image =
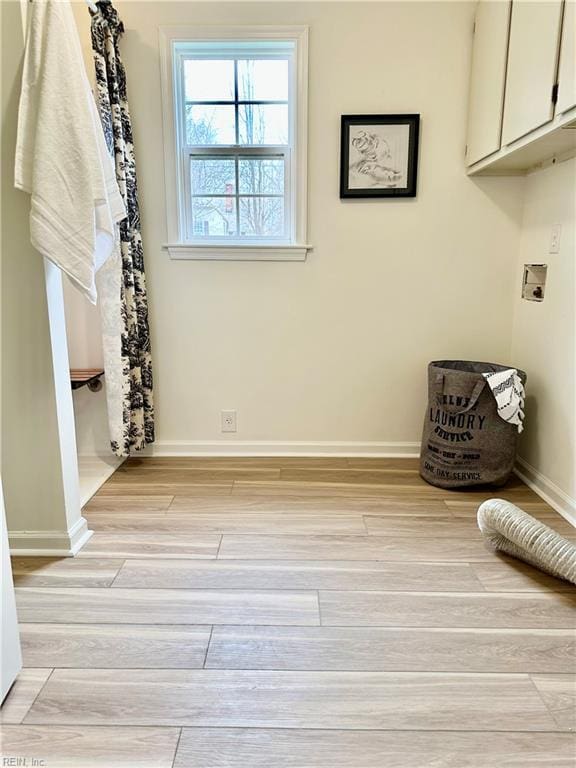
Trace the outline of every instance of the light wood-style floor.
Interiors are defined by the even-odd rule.
[[[478,503],[492,496],[505,497],[573,539],[576,531],[516,478],[498,492],[452,492],[433,488],[420,480],[415,460],[355,459],[173,459],[131,459],[114,474],[84,511],[95,534],[75,560],[15,559],[14,566],[25,668],[2,711],[2,756],[44,760],[46,768],[465,768],[574,768],[576,764],[576,589],[486,549],[474,521]]]

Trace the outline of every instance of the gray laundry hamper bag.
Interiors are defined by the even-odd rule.
[[[518,433],[517,426],[503,420],[498,414],[496,401],[488,384],[482,374],[506,370],[511,367],[492,363],[455,360],[432,361],[428,368],[428,405],[424,422],[420,461],[420,474],[429,483],[444,488],[454,488],[481,485],[502,485],[508,480],[514,465]],[[518,369],[518,374],[523,384],[526,380],[526,374]]]

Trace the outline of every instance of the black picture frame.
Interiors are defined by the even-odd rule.
[[[417,190],[417,179],[420,121],[420,114],[399,114],[373,115],[341,115],[340,193],[340,198],[384,198],[415,197]],[[367,186],[361,186],[365,176]],[[385,126],[390,126],[388,132]]]

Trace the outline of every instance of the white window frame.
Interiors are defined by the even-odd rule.
[[[172,259],[191,259],[293,261],[303,261],[311,247],[306,240],[307,214],[307,94],[308,28],[303,26],[215,27],[160,27],[160,36],[167,220],[168,241],[164,246]],[[180,140],[181,127],[179,118],[182,105],[181,79],[175,76],[178,66],[175,58],[179,55],[176,43],[235,41],[246,43],[266,40],[291,42],[294,46],[294,54],[291,60],[289,86],[289,100],[292,107],[290,152],[283,146],[280,151],[286,158],[287,169],[285,193],[291,214],[284,237],[253,240],[242,238],[232,241],[215,241],[213,237],[201,243],[199,238],[192,238],[189,229],[189,189],[187,164],[183,159],[183,144]],[[205,153],[211,156],[231,150],[217,145],[206,149]],[[275,147],[266,146],[261,149],[250,147],[250,154],[274,153]]]

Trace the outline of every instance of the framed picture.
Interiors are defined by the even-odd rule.
[[[341,119],[341,153],[340,198],[397,197],[416,197],[419,131],[420,116],[416,114],[393,114],[391,115],[343,115]]]

